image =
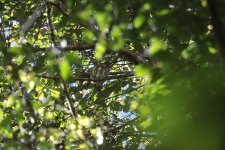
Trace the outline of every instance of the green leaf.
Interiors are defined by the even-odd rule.
[[[154,38],[151,39],[151,45],[149,49],[149,52],[150,56],[154,56],[156,54],[161,50],[165,50],[167,46],[166,43],[162,42],[162,40],[154,37]]]
[[[4,116],[2,109],[0,109],[0,123],[3,119],[3,115]]]
[[[70,64],[71,65],[75,64],[76,65],[80,65],[81,63],[81,61],[77,52],[73,52],[75,53],[66,53],[65,58],[66,56],[66,58]]]
[[[95,49],[96,50],[95,55],[97,59],[101,60],[104,53],[105,53],[106,49],[105,45],[102,43],[97,43]]]
[[[94,40],[95,34],[94,36],[93,32],[87,30],[83,32],[84,38],[88,41],[86,42],[90,43]]]
[[[211,54],[216,54],[217,50],[213,47],[209,47],[208,50]]]
[[[68,61],[66,60],[68,59],[64,59],[63,62],[62,60],[59,66],[60,70],[60,74],[63,80],[67,81],[71,75],[71,67]]]
[[[8,105],[10,106],[14,106],[15,102],[16,102],[17,96],[16,94],[12,94],[14,95],[10,95],[8,98]]]
[[[141,65],[136,66],[135,71],[135,75],[136,77],[140,77],[151,78],[151,72],[149,66],[141,64]]]
[[[134,27],[136,28],[140,28],[143,24],[145,20],[146,19],[144,15],[141,15],[137,16],[134,20]]]
[[[97,13],[96,14],[96,19],[98,23],[98,25],[99,25],[101,29],[103,29],[107,27],[111,20],[111,19],[110,15],[106,12],[99,12]]]
[[[116,26],[114,26],[112,31],[111,34],[114,40],[113,39],[112,47],[114,51],[117,51],[124,47],[124,40],[122,35],[122,31],[121,31],[120,27]]]
[[[140,123],[140,127],[144,129],[149,127],[152,123],[152,121],[150,120],[146,120]]]
[[[11,119],[12,119],[11,115],[9,115],[3,119],[0,123],[0,133],[4,136],[10,138],[13,136],[12,128],[11,123]]]
[[[151,7],[150,3],[146,3],[143,5],[143,9],[146,11],[150,10],[151,8]]]
[[[151,113],[151,111],[149,107],[145,105],[142,105],[138,108],[142,116],[146,117],[150,115]]]
[[[203,7],[207,7],[207,0],[201,0],[201,3]]]
[[[121,31],[119,27],[118,26],[114,26],[112,32],[112,36],[113,38],[117,38],[117,39],[122,37]]]
[[[21,54],[22,50],[20,47],[10,47],[8,50],[8,52],[13,54],[17,55]]]
[[[157,16],[164,16],[169,14],[170,12],[170,10],[168,9],[165,9],[161,10],[157,12],[156,13]]]

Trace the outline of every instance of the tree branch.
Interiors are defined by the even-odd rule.
[[[70,45],[64,48],[58,47],[54,47],[62,51],[82,51],[91,50],[95,48],[95,44],[92,44],[88,45],[85,44],[81,45]],[[38,51],[43,51],[50,50],[53,48],[49,47],[45,47],[47,48],[37,48]]]
[[[56,7],[64,16],[69,17],[73,17],[61,7],[60,4],[55,2],[49,1],[48,3]]]
[[[133,53],[128,49],[121,49],[123,50],[119,51],[119,54],[123,56],[123,57],[129,61],[134,63],[136,65],[142,63],[146,62],[145,61],[145,59],[139,55]]]
[[[125,123],[122,125],[114,128],[108,131],[104,132],[104,134],[106,134],[110,133],[115,132],[123,128],[124,127],[125,127],[138,119],[140,117],[137,117],[131,120],[126,123]]]
[[[134,63],[136,65],[142,63],[146,63],[146,59],[140,55],[134,53],[128,49],[125,48],[121,50],[117,53],[119,53],[119,57],[123,57],[124,58],[128,61]],[[85,44],[83,45],[71,45],[64,48],[59,47],[55,47],[58,49],[64,51],[79,51],[94,50],[95,48],[95,44],[91,44],[89,45]],[[43,51],[51,49],[52,48],[49,47],[45,48],[40,48],[37,50]],[[111,52],[114,50],[109,49],[106,51]]]
[[[54,6],[61,12],[63,16],[70,18],[75,19],[74,16],[70,15],[67,11],[66,13],[66,9],[65,11],[62,6],[58,3],[54,2],[49,2],[51,1],[47,2],[52,5],[53,6]],[[80,25],[81,25],[87,28],[92,30],[93,31],[97,29],[93,26],[82,21],[78,21]],[[77,22],[77,17],[76,20]]]
[[[71,82],[76,81],[104,81],[109,80],[122,78],[126,78],[132,76],[134,76],[133,72],[129,72],[129,73],[121,75],[107,76],[109,77],[101,78],[81,78],[83,77],[79,78],[73,78],[72,77]],[[49,76],[45,75],[37,75],[37,77],[48,79],[56,80],[60,80],[60,78],[58,77]]]
[[[21,33],[23,34],[28,31],[33,24],[38,18],[41,14],[42,10],[43,12],[44,7],[45,6],[41,5],[37,7],[32,14],[22,26],[20,30]]]

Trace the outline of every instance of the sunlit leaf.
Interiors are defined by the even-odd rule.
[[[150,78],[151,77],[151,73],[150,68],[146,65],[138,65],[137,67],[136,65],[135,74],[137,77],[141,77]]]
[[[165,48],[167,47],[166,43],[162,42],[160,39],[156,38],[152,38],[151,41],[151,45],[149,49],[149,53],[152,57],[153,56],[159,52],[161,50],[167,49]]]
[[[211,47],[208,48],[208,49],[211,54],[215,54],[217,51],[215,48]]]
[[[80,65],[81,63],[81,61],[79,57],[78,53],[74,52],[75,53],[70,54],[72,53],[67,53],[66,56],[66,58],[71,65],[75,64],[76,65]]]
[[[143,24],[146,18],[145,16],[141,15],[140,15],[136,17],[134,21],[134,27],[136,28],[140,28]]]
[[[152,121],[151,120],[148,120],[144,121],[140,123],[140,127],[145,129],[145,128],[149,127],[152,123]]]
[[[64,60],[60,62],[59,66],[60,70],[60,74],[63,80],[67,81],[71,75],[71,67],[69,63],[65,58]]]
[[[158,16],[162,16],[167,15],[171,12],[167,9],[164,9],[159,11],[155,14]]]
[[[20,47],[10,47],[8,51],[13,54],[17,55],[21,54],[22,50]]]
[[[104,45],[101,43],[97,43],[96,47],[95,48],[96,52],[95,53],[96,58],[98,59],[102,59],[104,52],[105,54],[106,49],[105,45]]]

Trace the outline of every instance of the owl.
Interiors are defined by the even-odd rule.
[[[108,77],[109,73],[109,69],[107,65],[105,64],[100,64],[96,65],[96,67],[92,70],[91,74],[91,78],[102,79]],[[101,90],[103,86],[103,81],[97,81],[94,83],[97,90],[100,91],[101,91]]]
[[[102,79],[108,76],[109,74],[109,69],[106,64],[101,64],[97,65],[92,71],[91,76],[93,78]]]

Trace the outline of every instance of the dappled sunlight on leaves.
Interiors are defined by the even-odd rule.
[[[36,1],[32,0],[22,1],[12,1],[0,0],[0,143],[0,149],[71,149],[98,150],[116,149],[187,150],[224,150],[225,125],[224,94],[225,86],[224,75],[225,45],[224,8],[224,1],[203,0],[199,1],[157,0],[134,0],[130,1],[116,0],[111,1],[85,0],[78,1],[72,0]]]

